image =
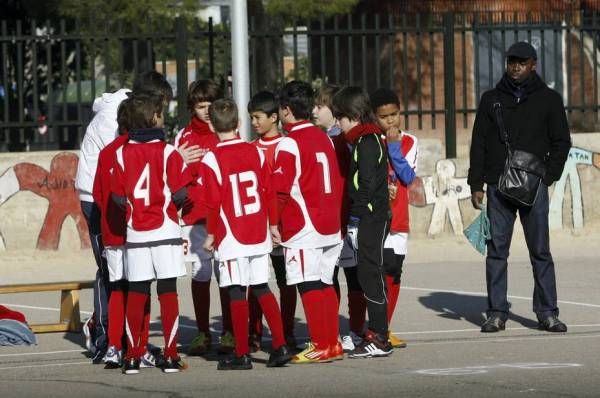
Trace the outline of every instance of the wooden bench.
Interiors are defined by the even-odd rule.
[[[80,316],[79,299],[79,290],[93,288],[95,281],[79,281],[77,282],[66,282],[48,283],[8,285],[0,286],[0,294],[41,292],[46,291],[61,291],[59,323],[35,324],[29,324],[34,333],[63,332],[80,332],[82,325]]]

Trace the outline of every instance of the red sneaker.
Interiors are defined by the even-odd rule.
[[[328,352],[330,360],[343,360],[344,358],[344,353],[342,345],[339,341],[334,345],[329,347],[329,352]]]

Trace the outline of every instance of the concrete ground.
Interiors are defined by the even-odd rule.
[[[509,266],[509,297],[513,310],[505,332],[485,335],[479,332],[486,306],[484,259],[461,238],[412,239],[404,271],[400,299],[392,325],[392,331],[408,341],[408,348],[396,350],[388,359],[347,359],[333,363],[314,365],[292,365],[277,369],[267,369],[264,364],[269,354],[262,352],[254,355],[254,369],[250,371],[222,372],[216,370],[216,354],[208,358],[185,358],[190,368],[178,374],[164,374],[156,369],[143,369],[139,375],[125,377],[117,370],[104,370],[102,366],[91,364],[82,346],[83,337],[76,334],[38,334],[38,345],[31,347],[0,347],[0,394],[1,398],[16,397],[113,396],[166,397],[210,396],[247,397],[315,396],[322,397],[382,396],[539,397],[596,397],[600,395],[600,285],[599,259],[600,234],[592,231],[575,236],[566,232],[552,233],[552,246],[556,267],[559,304],[562,320],[569,325],[569,333],[557,335],[537,330],[531,302],[533,282],[527,253],[517,226]],[[65,256],[51,253],[4,252],[0,258],[0,283],[4,284],[93,278],[94,269],[90,256],[85,252]],[[0,303],[24,312],[32,322],[53,321],[58,317],[59,293],[0,295]],[[180,341],[182,353],[195,333],[188,278],[179,282],[181,317]],[[151,342],[162,345],[157,301],[154,297]],[[216,337],[220,326],[217,289],[213,283],[212,298],[212,319]],[[297,309],[297,336],[307,336],[303,311],[300,305]],[[91,310],[90,291],[83,291],[80,306],[85,317]],[[345,299],[341,304],[342,330],[347,328],[347,307]],[[341,275],[343,294],[345,289]]]

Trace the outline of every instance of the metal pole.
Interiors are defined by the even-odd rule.
[[[231,0],[231,26],[232,70],[233,96],[238,106],[240,123],[240,137],[246,141],[250,140],[251,134],[249,118],[246,111],[250,96],[250,92],[248,38],[248,29],[247,4],[246,0]]]
[[[444,15],[444,67],[445,111],[445,129],[446,151],[446,158],[456,158],[456,123],[455,84],[454,53],[454,13],[448,13]]]

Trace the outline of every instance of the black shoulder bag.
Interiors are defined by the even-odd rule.
[[[507,156],[503,172],[500,177],[497,188],[500,193],[510,201],[517,205],[524,206],[532,206],[535,202],[538,190],[546,171],[544,162],[537,155],[521,150],[512,150],[509,143],[509,136],[504,124],[502,116],[502,104],[497,100],[493,105],[497,123],[500,131],[500,136],[507,149]]]

